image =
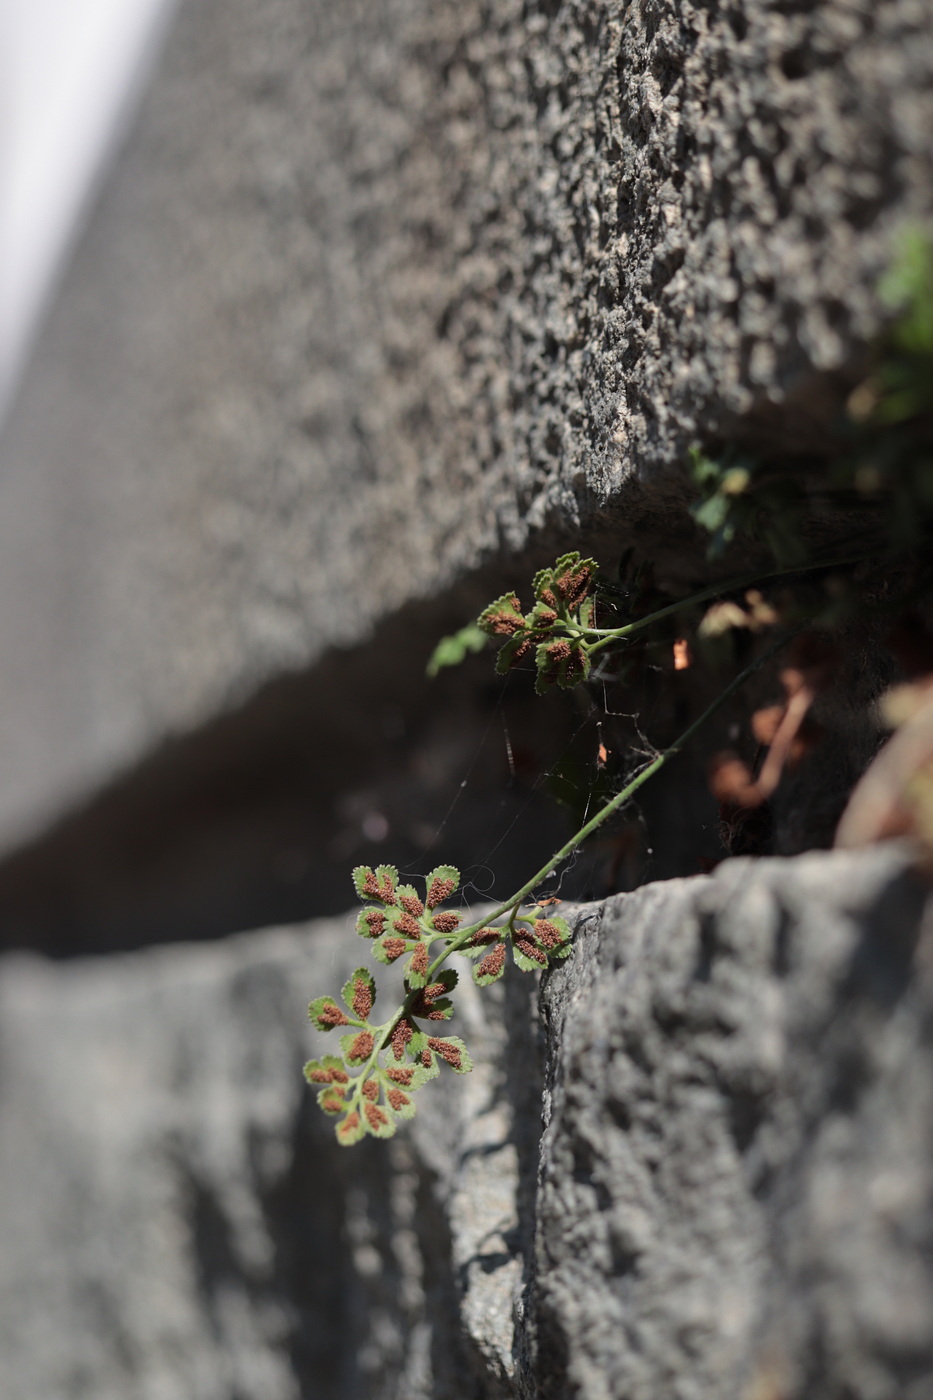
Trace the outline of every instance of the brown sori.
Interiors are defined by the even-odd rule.
[[[365,1115],[371,1126],[375,1129],[385,1126],[389,1121],[385,1112],[374,1104],[367,1103],[363,1106]]]
[[[557,664],[571,656],[571,648],[570,643],[563,639],[561,639],[547,646],[547,656],[550,662]]]
[[[358,1018],[365,1021],[372,1010],[374,1001],[372,989],[367,982],[360,979],[354,984],[353,1009]]]
[[[364,920],[369,929],[369,933],[372,938],[378,938],[384,932],[386,924],[386,917],[381,911],[371,910],[364,913]]]
[[[387,1068],[385,1072],[387,1077],[406,1088],[410,1086],[414,1075],[414,1069],[411,1067],[396,1067],[392,1066]]]
[[[434,915],[432,921],[432,925],[435,930],[442,933],[447,933],[456,930],[460,922],[460,915],[452,911],[443,911]]]
[[[352,1060],[360,1060],[368,1058],[372,1053],[374,1046],[374,1037],[369,1031],[361,1031],[354,1039],[349,1048],[348,1058]]]
[[[529,958],[534,960],[543,965],[547,965],[547,954],[541,949],[527,936],[520,936],[515,938],[514,942],[519,951]]]
[[[321,1068],[311,1071],[308,1077],[311,1082],[319,1084],[347,1084],[349,1081],[349,1077],[344,1071],[337,1069],[330,1069]]]
[[[406,1106],[411,1102],[410,1098],[397,1088],[393,1088],[388,1091],[387,1096],[388,1101],[391,1107],[397,1111]]]
[[[422,944],[414,952],[411,962],[411,972],[418,976],[424,976],[427,972],[429,963],[428,960],[428,950],[426,945]]]
[[[398,1022],[393,1030],[390,1043],[396,1060],[402,1060],[407,1045],[414,1033],[414,1028],[408,1020],[403,1019]]]
[[[511,655],[508,661],[508,666],[511,668],[519,664],[528,654],[533,648],[535,644],[530,637],[525,637]]]
[[[453,880],[435,877],[432,881],[427,893],[426,903],[429,909],[433,909],[449,897],[456,885]]]
[[[585,659],[582,651],[578,648],[573,648],[567,666],[567,672],[570,676],[583,674],[585,670]]]
[[[438,1009],[434,1004],[434,998],[447,991],[443,984],[436,984],[422,991],[412,1004],[412,1014],[420,1019],[439,1020],[447,1020],[447,1015],[443,1009]]]
[[[477,969],[477,975],[481,977],[496,976],[502,969],[505,959],[505,945],[501,942],[482,958]]]
[[[398,918],[393,921],[393,927],[398,933],[415,938],[419,937],[421,931],[416,919],[409,912],[404,912]]]
[[[523,619],[505,610],[488,615],[488,621],[494,635],[505,636],[510,636],[522,629],[524,624]],[[518,599],[513,600],[518,606]]]
[[[570,607],[575,608],[588,595],[591,577],[591,569],[587,566],[582,566],[575,570],[571,569],[553,581],[553,588],[563,596]]]
[[[429,1047],[455,1069],[460,1069],[462,1062],[461,1053],[458,1048],[439,1038],[429,1037],[427,1043]]]
[[[562,942],[563,936],[559,929],[550,921],[545,919],[535,920],[534,928],[536,937],[546,949],[552,949],[556,947]]]
[[[382,946],[388,961],[392,962],[404,954],[408,946],[404,938],[399,938],[389,937],[384,940]]]
[[[378,1100],[380,1089],[378,1081],[371,1078],[366,1081],[362,1087],[362,1094],[369,1101],[374,1102]]]
[[[380,884],[371,870],[363,881],[362,890],[367,897],[380,899],[385,903],[391,905],[397,904],[392,882],[389,876],[385,876]]]
[[[501,930],[490,927],[486,927],[478,930],[471,935],[469,939],[469,946],[485,946],[498,940],[501,936]]]
[[[424,912],[424,905],[421,900],[414,896],[410,895],[400,896],[400,903],[404,910],[414,917],[420,917]]]
[[[317,1019],[327,1026],[336,1027],[349,1024],[348,1017],[334,1004],[330,1004],[324,1006],[319,1013]]]

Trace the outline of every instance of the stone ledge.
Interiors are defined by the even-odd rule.
[[[137,1398],[403,1400],[529,1396],[800,1400],[818,1393],[920,1400],[933,1382],[933,1282],[929,1261],[932,1020],[926,899],[897,847],[866,852],[726,863],[712,876],[652,885],[580,911],[575,955],[543,982],[537,1023],[530,979],[513,978],[495,994],[463,989],[460,1025],[478,1061],[474,1076],[428,1086],[411,1132],[342,1153],[299,1078],[314,1040],[303,1015],[308,993],[339,984],[361,952],[346,920],[63,965],[9,956],[0,970],[0,1341],[8,1400]]]

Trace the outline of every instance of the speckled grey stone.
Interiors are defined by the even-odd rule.
[[[659,884],[611,900],[589,925],[570,965],[550,978],[542,1000],[551,1063],[537,1211],[537,1282],[530,1316],[537,1347],[534,1372],[540,1400],[644,1400],[662,1395],[671,1400],[800,1400],[815,1395],[866,1400],[933,1395],[933,1157],[933,1098],[927,1068],[933,1025],[929,919],[920,920],[926,894],[895,852],[880,850],[850,857],[810,855],[791,861],[728,861],[713,877]]]
[[[348,920],[64,965],[13,955],[0,962],[0,1319],[4,1400],[443,1400],[732,1400],[926,1400],[933,1391],[933,967],[925,892],[896,849],[726,863],[714,876],[657,884],[578,912],[574,955],[544,981],[537,1021],[533,978],[514,976],[483,995],[468,983],[458,992],[459,1029],[477,1059],[475,1074],[427,1085],[415,1123],[391,1142],[341,1151],[300,1078],[301,1060],[324,1045],[303,1019],[308,994],[337,988],[361,952]]]
[[[355,640],[409,599],[433,595],[465,572],[557,534],[585,545],[597,525],[617,539],[679,492],[672,472],[694,435],[756,436],[771,451],[820,447],[849,367],[880,320],[874,286],[902,221],[930,213],[933,112],[932,0],[703,0],[340,0],[185,0],[154,87],[70,270],[3,442],[0,493],[0,834],[36,825],[169,737],[198,725],[274,676],[310,665],[330,642]]]

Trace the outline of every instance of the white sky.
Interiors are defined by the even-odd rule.
[[[45,308],[107,160],[132,109],[176,0],[0,0],[0,416],[6,407]]]

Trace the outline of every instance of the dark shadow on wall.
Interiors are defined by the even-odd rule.
[[[348,872],[359,861],[391,861],[406,870],[425,870],[437,860],[458,862],[484,896],[527,869],[527,858],[566,838],[567,820],[536,781],[580,721],[567,697],[537,701],[527,677],[494,678],[490,656],[471,657],[464,667],[427,682],[424,665],[435,642],[477,611],[453,601],[409,606],[361,647],[330,651],[308,672],[275,679],[240,708],[161,748],[46,832],[0,861],[0,947],[31,947],[56,956],[113,950],[157,942],[210,938],[242,929],[341,912],[354,901]],[[485,862],[494,855],[496,882]]]
[[[536,698],[529,675],[494,676],[491,653],[477,656],[429,682],[424,665],[438,639],[468,621],[497,591],[526,581],[543,556],[515,561],[513,568],[469,580],[440,599],[409,605],[357,647],[327,652],[310,670],[272,680],[239,708],[165,745],[42,834],[0,859],[0,948],[28,947],[56,956],[106,952],[160,942],[212,938],[238,930],[343,912],[354,901],[348,872],[360,861],[390,861],[414,873],[442,860],[460,865],[475,900],[526,879],[529,866],[566,838],[571,817],[548,793],[546,772],[587,724],[578,702],[566,695]]]
[[[596,760],[607,719],[594,691],[535,696],[531,671],[496,677],[489,650],[428,681],[425,664],[439,638],[463,625],[497,594],[515,587],[528,599],[533,571],[569,545],[588,549],[612,572],[620,557],[619,532],[604,535],[555,539],[504,567],[476,574],[438,599],[407,605],[357,647],[329,650],[307,671],[273,679],[238,708],[160,748],[42,834],[0,859],[0,949],[28,948],[56,957],[103,953],[158,943],[216,938],[236,931],[341,913],[354,903],[349,871],[358,863],[392,862],[411,877],[444,860],[462,869],[464,894],[473,901],[510,894],[608,794]],[[705,758],[700,750],[682,755],[652,783],[625,817],[599,834],[562,876],[559,894],[570,899],[599,898],[653,879],[693,873],[721,853],[716,812],[705,781]],[[683,728],[685,717],[649,669],[642,691],[609,701],[639,712],[660,744]],[[676,549],[680,573],[707,571],[695,543],[667,532],[666,547]],[[610,788],[626,772],[626,742],[609,738],[618,772],[609,774]],[[661,539],[656,520],[644,537]]]

